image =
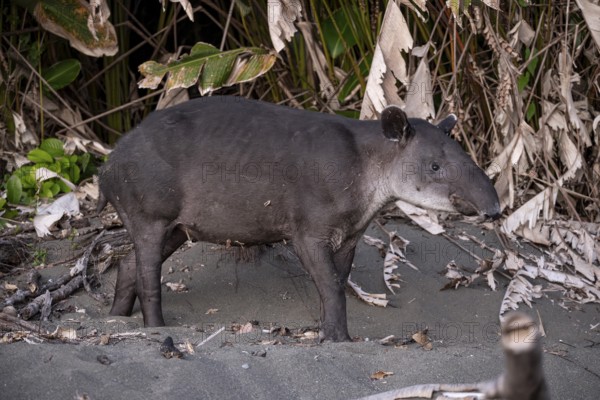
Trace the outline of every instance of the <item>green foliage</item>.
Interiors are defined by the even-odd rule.
[[[144,78],[138,85],[145,88],[156,88],[166,74],[170,72],[166,85],[167,90],[180,87],[187,88],[197,83],[202,94],[207,93],[222,87],[248,81],[253,79],[269,70],[273,65],[276,59],[275,54],[261,48],[240,48],[223,52],[208,43],[199,42],[192,47],[190,54],[165,64],[158,63],[154,61],[148,61],[140,65],[139,69]]]
[[[36,248],[34,252],[33,253],[33,258],[32,263],[34,267],[41,266],[45,264],[46,262],[48,251],[45,249],[40,248]]]
[[[81,69],[81,64],[78,60],[72,59],[67,59],[58,62],[42,72],[42,76],[53,89],[56,90],[62,89],[72,83],[77,77]]]
[[[90,177],[96,172],[96,168],[89,153],[85,153],[81,155],[65,155],[62,142],[54,137],[43,140],[38,148],[32,149],[26,157],[34,164],[28,164],[19,168],[7,179],[5,187],[7,196],[6,200],[10,204],[23,204],[27,205],[37,198],[52,199],[60,193],[67,193],[72,191],[64,180],[77,184],[84,178]],[[43,168],[57,174],[64,179],[57,177],[52,177],[48,179],[48,175],[44,177],[44,172]]]
[[[335,11],[331,17],[323,21],[322,30],[328,50],[334,60],[341,55],[348,49],[352,48],[358,41],[351,26],[356,18],[358,18],[358,8],[355,6],[348,9],[344,8],[341,8]],[[352,12],[349,16],[348,12]]]

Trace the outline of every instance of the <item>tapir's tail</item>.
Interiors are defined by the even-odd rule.
[[[96,208],[97,214],[98,214],[104,209],[108,202],[108,201],[104,195],[103,195],[101,190],[100,189],[99,194],[97,206],[97,210]]]

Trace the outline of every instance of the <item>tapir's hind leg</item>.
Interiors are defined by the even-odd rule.
[[[135,250],[132,250],[125,258],[121,260],[118,270],[114,301],[109,315],[122,316],[130,316],[137,296],[136,291],[136,259]],[[161,256],[161,264],[173,254],[187,239],[187,235],[182,231],[178,229],[174,229],[171,234],[167,239],[164,245]]]
[[[110,314],[114,316],[130,316],[133,308],[136,297],[135,288],[136,275],[135,254],[135,250],[132,250],[126,257],[121,260],[118,266],[117,280],[115,290],[115,294]]]

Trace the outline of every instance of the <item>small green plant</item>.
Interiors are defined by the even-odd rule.
[[[0,202],[0,210],[8,204],[15,204],[29,205],[38,198],[47,199],[53,198],[60,193],[67,193],[71,191],[70,183],[77,184],[83,179],[92,175],[97,170],[88,152],[81,155],[65,155],[63,143],[59,140],[54,138],[48,138],[43,141],[38,148],[33,149],[27,154],[27,158],[34,163],[25,165],[17,169],[6,181],[5,187],[6,191],[6,200]]]
[[[47,255],[47,250],[45,249],[37,248],[33,253],[33,260],[32,262],[34,267],[43,265],[46,263]]]

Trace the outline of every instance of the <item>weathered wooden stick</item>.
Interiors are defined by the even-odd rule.
[[[385,400],[419,398],[433,398],[474,399],[533,400],[550,400],[549,391],[544,376],[542,366],[542,354],[541,339],[538,327],[530,317],[524,314],[516,312],[507,315],[502,324],[502,335],[501,342],[505,355],[505,372],[496,380],[471,384],[436,384],[418,385],[390,391],[364,397],[358,400]]]
[[[40,332],[40,327],[36,324],[30,323],[32,322],[25,321],[19,318],[2,312],[0,312],[0,321],[3,322],[3,326],[9,330],[21,330],[23,329],[34,332]],[[47,333],[46,331],[41,333]]]
[[[71,281],[52,292],[51,293],[51,300],[52,304],[64,299],[70,295],[75,291],[80,288],[83,284],[83,277],[79,275],[79,276],[74,277]],[[27,306],[20,310],[21,317],[26,320],[30,319],[40,311],[40,309],[44,302],[44,294],[37,297],[30,303]]]
[[[39,283],[40,275],[37,270],[32,268],[27,275],[27,279],[28,289],[25,290],[21,289],[17,290],[17,292],[5,299],[3,303],[0,306],[2,308],[9,305],[13,305],[24,301],[38,292]]]
[[[546,400],[550,399],[549,391],[543,374],[541,338],[538,327],[530,317],[522,313],[510,313],[502,323],[502,344],[505,356],[505,373],[498,379],[499,393],[500,397],[507,400]]]

